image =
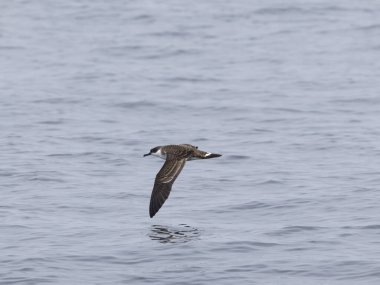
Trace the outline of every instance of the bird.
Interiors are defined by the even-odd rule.
[[[176,145],[172,145],[158,146],[151,149],[149,153],[142,155],[145,157],[150,155],[157,156],[165,160],[165,162],[156,176],[151,196],[149,208],[149,214],[151,219],[157,213],[169,196],[173,184],[176,179],[184,167],[186,161],[201,159],[208,159],[223,156],[220,154],[207,152],[198,149],[198,147],[190,144],[180,144]]]

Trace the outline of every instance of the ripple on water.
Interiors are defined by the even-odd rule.
[[[227,155],[226,154],[225,159],[230,160],[244,160],[252,158],[250,156],[242,155]]]
[[[232,210],[248,210],[264,208],[269,208],[273,205],[267,203],[255,201],[251,201],[246,203],[230,206],[232,207],[228,207]]]
[[[245,211],[252,211],[256,210],[261,211],[264,209],[291,209],[297,207],[294,203],[294,202],[285,203],[281,202],[275,203],[271,202],[249,201],[250,202],[246,202],[238,204],[230,205],[226,205],[223,207],[212,210],[216,213],[234,212]]]
[[[278,230],[268,233],[267,234],[271,236],[283,236],[287,235],[296,234],[303,232],[313,232],[318,231],[324,229],[323,227],[307,226],[286,226],[279,230]]]
[[[149,107],[154,107],[158,104],[154,102],[141,100],[142,101],[137,101],[127,102],[119,103],[118,102],[117,107],[128,109],[131,109]]]
[[[222,243],[218,246],[212,249],[212,251],[216,251],[216,252],[220,251],[224,252],[227,250],[231,252],[247,252],[272,247],[281,246],[281,244],[277,243],[270,242],[250,241],[245,240],[241,241],[236,241],[224,242]]]
[[[380,228],[380,224],[371,224],[373,225],[357,226],[345,226],[341,228],[344,229],[350,229],[357,230],[357,229],[361,230],[365,230],[369,229],[370,230],[379,230]]]
[[[256,183],[256,185],[270,185],[279,184],[283,184],[283,181],[272,179],[269,179]]]
[[[37,278],[19,277],[3,277],[2,280],[4,283],[1,284],[18,284],[16,283],[25,284],[36,284],[49,283],[51,284],[53,280],[50,278]],[[22,271],[21,269],[20,271]]]
[[[148,235],[151,239],[157,241],[161,243],[184,243],[192,241],[198,239],[200,236],[200,230],[194,227],[185,224],[181,224],[177,226],[154,225],[152,226]]]

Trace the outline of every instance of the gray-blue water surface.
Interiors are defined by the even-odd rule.
[[[379,284],[380,280],[380,34],[380,3],[376,1],[278,1],[152,1],[92,1],[28,1],[17,0],[0,2],[0,284],[348,284]],[[164,161],[151,157],[141,158],[151,147],[171,143],[191,143],[205,150],[224,154],[221,158],[188,163],[174,185],[170,198],[154,218],[149,219],[148,206],[155,175]]]

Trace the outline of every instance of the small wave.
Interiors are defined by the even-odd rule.
[[[140,59],[149,60],[153,60],[169,58],[176,57],[184,57],[188,55],[195,56],[193,55],[197,55],[201,52],[199,50],[193,49],[176,49],[178,50],[162,51],[156,51],[146,55],[138,57]]]
[[[265,8],[259,9],[255,11],[256,14],[267,15],[272,15],[287,14],[291,13],[293,14],[295,13],[300,14],[304,14],[306,10],[298,7],[294,7],[288,6],[290,7],[283,7],[269,8]]]
[[[368,25],[356,28],[359,30],[366,31],[373,31],[377,32],[380,31],[380,24],[371,24],[373,25]]]
[[[14,225],[0,225],[0,229],[6,230],[4,229],[30,229],[30,227],[28,226],[16,224],[12,224]]]
[[[116,56],[124,56],[132,51],[138,51],[143,50],[144,46],[139,45],[135,45],[131,44],[133,45],[125,45],[113,46],[105,48],[95,48],[94,51],[105,53],[107,52],[109,55]]]
[[[374,224],[376,225],[371,225],[363,226],[362,229],[380,229],[380,224]]]
[[[214,212],[219,213],[224,213],[230,211],[252,211],[254,210],[267,208],[268,209],[289,209],[294,208],[297,206],[296,205],[289,203],[273,204],[255,201],[250,201],[250,202],[239,204],[231,205],[227,205],[220,208],[214,210]]]
[[[68,157],[75,156],[75,154],[71,153],[56,153],[52,154],[49,154],[46,156],[51,157]]]
[[[283,182],[278,180],[272,179],[267,179],[269,180],[265,180],[261,182],[256,183],[256,185],[270,185],[279,184],[283,184]]]
[[[145,197],[145,194],[133,193],[121,192],[119,193],[114,193],[110,194],[104,193],[99,196],[105,199],[129,199],[134,198]]]
[[[77,104],[82,102],[84,101],[73,99],[61,97],[53,97],[55,98],[39,99],[32,101],[34,103],[40,103],[57,104]]]
[[[113,124],[118,122],[116,120],[108,119],[102,119],[98,121],[100,122],[109,124]]]
[[[331,103],[344,104],[376,104],[380,103],[380,98],[376,97],[370,97],[366,98],[348,98],[336,99],[330,100]]]
[[[258,269],[261,270],[267,268],[268,266],[264,264],[258,263],[260,264],[250,265],[252,264],[246,265],[235,266],[225,270],[225,272],[229,272],[233,273],[240,272],[251,272],[256,269],[257,271]]]
[[[265,108],[264,110],[279,112],[294,113],[305,113],[309,111],[305,111],[300,109],[291,108],[279,107],[277,108]]]
[[[39,124],[50,125],[59,125],[64,123],[64,120],[49,120],[47,121],[40,121]]]
[[[15,175],[15,173],[13,172],[0,172],[0,177],[10,177]]]
[[[261,272],[273,275],[278,275],[287,276],[292,275],[296,276],[303,275],[307,274],[309,271],[305,269],[298,269],[300,270],[295,269],[291,270],[292,269],[266,269],[268,270],[264,270]],[[307,283],[293,283],[296,284],[309,284]],[[288,284],[287,282],[286,284]]]
[[[279,230],[269,233],[268,234],[268,235],[275,236],[280,236],[298,233],[302,232],[306,232],[317,231],[323,229],[322,227],[308,226],[288,226]]]
[[[31,181],[48,182],[64,183],[65,181],[65,180],[57,178],[41,177],[35,177],[28,179]]]
[[[8,51],[21,50],[25,50],[26,48],[21,46],[17,46],[5,45],[1,45],[0,48],[0,50],[6,51],[10,50]]]
[[[200,138],[195,138],[194,141],[199,142],[207,141],[210,139],[202,137]]]
[[[268,129],[259,128],[255,128],[251,130],[254,132],[263,133],[268,133],[268,132],[272,133],[275,131]]]
[[[217,82],[221,81],[217,78],[203,77],[183,77],[177,76],[175,77],[169,77],[165,80],[167,81],[174,82],[182,82],[186,83],[187,82],[191,83],[206,82],[206,83],[213,82]],[[209,105],[208,108],[210,108]]]
[[[239,160],[248,159],[252,158],[250,156],[242,155],[229,155],[225,156],[227,158],[225,159],[235,160]]]
[[[342,227],[342,229],[349,230],[355,230],[353,229],[358,230],[356,229],[363,230],[368,230],[366,229],[372,230],[376,230],[380,229],[380,224],[371,224],[373,225],[357,226],[346,226]]]
[[[271,207],[271,205],[266,203],[254,201],[252,201],[247,203],[236,205],[229,207],[229,209],[234,210],[249,210],[256,209],[267,208]]]
[[[311,13],[313,14],[317,13],[336,12],[343,12],[347,10],[345,8],[334,5],[332,6],[317,7],[309,8],[303,8],[295,6],[272,7],[259,9],[255,11],[256,14],[265,15],[270,15],[289,14],[293,14],[306,15]]]
[[[359,279],[368,280],[368,278],[376,278],[376,281],[378,281],[378,277],[380,277],[380,273],[378,269],[376,268],[377,269],[366,271],[368,272],[360,273],[352,273],[352,270],[343,277],[339,278],[341,280],[346,280]],[[356,267],[360,265],[363,266],[360,262],[356,262],[356,264],[352,264],[351,266],[356,266]],[[374,284],[377,282],[373,283]]]
[[[79,153],[57,153],[49,154],[46,156],[53,157],[83,157],[97,155],[110,155],[110,153],[104,152],[83,152]]]
[[[141,14],[139,15],[133,16],[131,19],[131,20],[136,21],[150,22],[151,23],[155,21],[156,19],[154,15],[148,14]]]
[[[132,102],[125,102],[116,104],[116,106],[121,108],[132,109],[142,107],[153,107],[157,105],[157,104],[153,102],[143,101],[136,101]]]
[[[306,231],[312,231],[321,229],[321,227],[309,226],[287,226],[289,227],[284,227],[285,231],[297,232]]]
[[[6,284],[38,284],[47,283],[51,284],[54,283],[52,279],[50,278],[38,278],[20,277],[3,277],[2,280],[3,282],[1,283]],[[22,274],[25,274],[25,272],[22,272]]]
[[[190,35],[192,35],[184,31],[180,30],[176,31],[172,30],[163,30],[165,31],[153,32],[149,33],[150,36],[157,37],[174,37],[176,38],[181,37],[185,37]]]
[[[273,247],[278,246],[281,244],[268,242],[252,241],[232,241],[230,242],[226,242],[219,246],[213,249],[213,251],[226,251],[226,248],[228,251],[237,252],[245,252],[255,250],[259,250],[263,248]]]
[[[101,137],[88,135],[86,136],[82,136],[78,138],[78,140],[83,141],[89,142],[98,141],[102,141],[110,139],[106,137]]]

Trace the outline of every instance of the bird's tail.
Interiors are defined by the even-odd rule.
[[[187,160],[207,159],[223,156],[220,154],[212,153],[199,150],[198,150],[196,151],[195,151],[190,159]]]
[[[220,154],[212,153],[208,153],[202,158],[206,159],[218,157],[223,156]]]
[[[201,151],[200,151],[194,155],[193,158],[196,159],[208,159],[223,156],[220,154],[212,153]]]

